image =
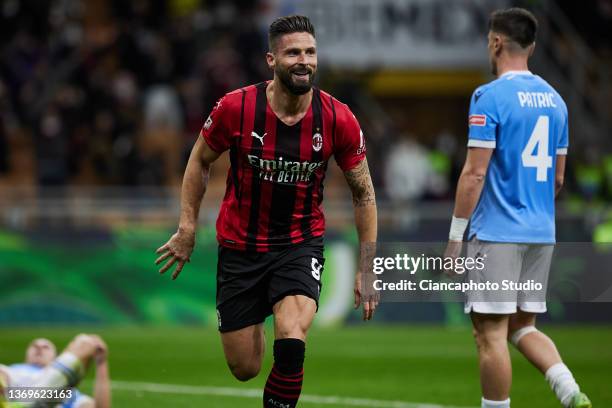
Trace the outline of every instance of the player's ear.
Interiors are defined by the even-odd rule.
[[[274,54],[270,51],[266,53],[266,59],[268,66],[270,69],[274,69],[275,65],[275,58]]]
[[[502,36],[498,34],[494,34],[493,39],[493,49],[496,55],[498,55],[501,53],[503,46],[503,41],[504,43]]]

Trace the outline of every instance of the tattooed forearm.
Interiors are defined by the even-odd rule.
[[[360,271],[367,271],[367,265],[371,265],[371,259],[375,250],[375,243],[377,239],[377,210],[374,190],[368,167],[367,161],[363,160],[358,166],[351,170],[344,173],[352,193],[354,206],[355,223],[360,244]]]
[[[352,193],[354,207],[360,207],[376,205],[374,190],[366,158],[356,167],[348,171],[344,172],[345,177]]]

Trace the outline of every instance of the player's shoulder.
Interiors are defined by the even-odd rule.
[[[246,94],[256,92],[259,84],[253,84],[240,88],[236,89],[227,93],[219,100],[219,104],[225,105],[225,108],[234,109],[236,108],[241,109],[243,99]]]
[[[483,96],[492,97],[495,92],[499,91],[503,88],[504,82],[500,77],[489,82],[479,86],[474,90],[473,95],[479,98]]]
[[[336,116],[337,121],[341,122],[348,120],[352,118],[355,119],[355,116],[348,105],[342,102],[333,96],[329,93],[315,87],[315,92],[318,92],[324,109],[328,109],[332,111]]]
[[[227,93],[226,96],[232,97],[236,98],[239,97],[241,98],[244,93],[252,93],[257,92],[258,89],[267,85],[267,81],[263,81],[265,82],[255,83],[257,84],[252,84],[239,88]]]

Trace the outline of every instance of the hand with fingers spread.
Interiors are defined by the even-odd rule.
[[[358,309],[361,304],[363,304],[363,320],[371,320],[378,305],[379,304],[380,296],[379,292],[375,289],[373,284],[375,279],[374,274],[363,274],[362,272],[358,272],[355,279],[354,294],[355,297],[354,308]]]
[[[167,262],[160,268],[159,273],[162,274],[166,273],[176,262],[177,266],[172,274],[172,279],[175,280],[181,272],[185,264],[190,261],[190,257],[194,248],[195,242],[195,233],[186,231],[180,229],[174,234],[173,234],[169,241],[161,247],[157,249],[156,253],[160,255],[155,262],[156,266],[165,261]]]

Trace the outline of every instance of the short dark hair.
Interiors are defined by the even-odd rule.
[[[529,11],[525,9],[517,7],[494,11],[491,15],[489,22],[489,30],[498,33],[505,35],[518,44],[523,48],[527,48],[535,42],[538,24],[536,17]]]
[[[310,34],[315,38],[315,29],[308,17],[299,15],[291,15],[289,16],[279,17],[272,22],[269,28],[268,37],[270,50],[272,50],[275,45],[277,39],[283,35],[298,32],[305,32]]]

